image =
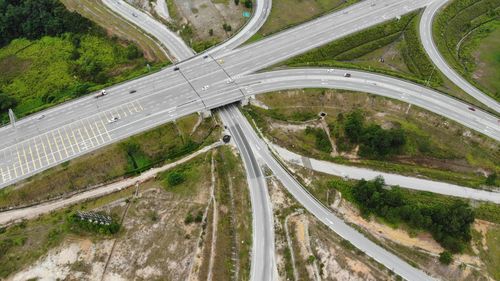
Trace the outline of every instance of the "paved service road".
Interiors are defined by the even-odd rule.
[[[340,236],[351,243],[356,247],[378,262],[390,269],[402,277],[407,280],[434,280],[422,271],[413,267],[398,257],[379,246],[345,223],[320,203],[299,184],[273,157],[266,145],[257,135],[249,123],[235,106],[226,108],[229,113],[228,119],[231,119],[234,125],[238,127],[241,132],[240,137],[246,138],[249,146],[255,155],[263,161],[272,171],[290,193],[300,204],[317,218]]]
[[[383,177],[387,185],[397,185],[401,187],[415,190],[432,192],[445,195],[469,199],[493,202],[500,205],[500,192],[489,191],[470,188],[447,183],[400,175],[372,170],[367,168],[353,167],[325,161],[305,157],[278,146],[272,144],[272,148],[280,157],[288,162],[316,171],[341,177],[359,180],[363,179],[370,180],[379,176]]]
[[[432,31],[433,21],[434,18],[441,8],[445,6],[451,0],[434,0],[425,9],[420,21],[420,25],[419,29],[422,43],[427,53],[438,69],[456,85],[473,97],[488,107],[500,113],[500,104],[489,96],[483,93],[472,85],[464,78],[449,66],[445,60],[441,55],[433,39]]]
[[[239,124],[235,123],[230,113],[230,109],[236,106],[230,106],[221,108],[220,115],[223,122],[228,128],[237,147],[240,152],[245,168],[250,191],[250,195],[252,204],[252,227],[253,233],[251,269],[250,280],[277,280],[278,276],[275,257],[273,214],[265,177],[248,141],[247,140]]]

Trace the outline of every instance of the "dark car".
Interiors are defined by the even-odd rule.
[[[204,55],[203,58],[206,59],[208,58],[208,55]]]
[[[129,93],[132,94],[138,92],[135,90],[130,90]]]
[[[472,111],[476,111],[476,109],[472,107],[468,107],[468,109]]]
[[[174,70],[174,71],[178,71],[180,68],[179,67],[175,67]]]

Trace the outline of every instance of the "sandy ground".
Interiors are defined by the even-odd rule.
[[[33,278],[40,280],[149,280],[155,279],[165,280],[185,280],[192,262],[197,244],[197,238],[202,231],[202,223],[185,224],[184,220],[188,212],[193,213],[205,210],[210,198],[210,179],[204,179],[194,187],[190,187],[191,192],[187,194],[180,194],[166,191],[164,187],[157,182],[150,180],[140,184],[140,192],[137,197],[127,200],[122,198],[97,209],[106,213],[123,214],[127,204],[129,208],[119,233],[114,238],[97,237],[89,239],[74,235],[67,237],[61,245],[51,250],[32,265],[13,275],[7,280],[27,280]],[[205,167],[200,171],[204,173]],[[105,266],[109,258],[109,264]]]
[[[184,20],[183,24],[190,23],[194,27],[196,38],[203,40],[207,40],[212,38],[209,34],[209,30],[213,28],[214,36],[222,40],[228,37],[242,26],[244,22],[242,15],[243,11],[243,4],[236,6],[232,0],[227,2],[229,4],[216,4],[209,0],[174,0]],[[229,32],[224,31],[222,27],[224,23],[231,25],[233,31]]]

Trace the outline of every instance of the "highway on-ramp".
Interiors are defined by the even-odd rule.
[[[228,128],[232,136],[232,139],[240,152],[245,168],[252,205],[252,228],[253,232],[252,247],[252,256],[250,280],[278,280],[278,275],[275,257],[273,213],[265,177],[248,141],[247,140],[239,124],[235,123],[230,113],[230,109],[223,107],[220,111],[221,119]]]
[[[456,85],[473,97],[488,107],[494,110],[498,113],[500,113],[500,103],[489,96],[482,92],[472,85],[464,78],[449,66],[439,51],[433,39],[433,21],[436,15],[450,0],[434,0],[426,7],[420,21],[419,32],[423,46],[430,58],[439,70]]]

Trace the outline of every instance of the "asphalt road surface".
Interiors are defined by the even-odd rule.
[[[482,92],[472,85],[464,78],[449,66],[440,53],[433,39],[432,30],[433,20],[436,15],[450,0],[435,0],[430,3],[424,11],[420,21],[420,25],[419,29],[422,43],[427,53],[433,62],[442,73],[456,85],[473,97],[488,107],[496,111],[497,113],[500,112],[500,104],[495,100]]]
[[[300,185],[276,160],[268,149],[266,145],[257,135],[249,123],[234,105],[226,108],[228,116],[224,118],[232,121],[234,127],[238,128],[239,134],[239,138],[242,140],[246,138],[247,145],[253,152],[260,159],[268,166],[277,178],[297,201],[307,210],[332,230],[369,256],[407,280],[434,280],[424,272],[413,267],[398,257],[379,246],[345,223],[319,202]]]
[[[252,228],[253,232],[252,249],[252,255],[250,280],[277,280],[278,276],[275,258],[273,214],[265,177],[248,141],[247,140],[239,124],[235,123],[229,110],[235,106],[230,106],[221,108],[220,115],[223,122],[228,128],[232,136],[232,140],[236,145],[242,158],[245,167],[252,205]]]

